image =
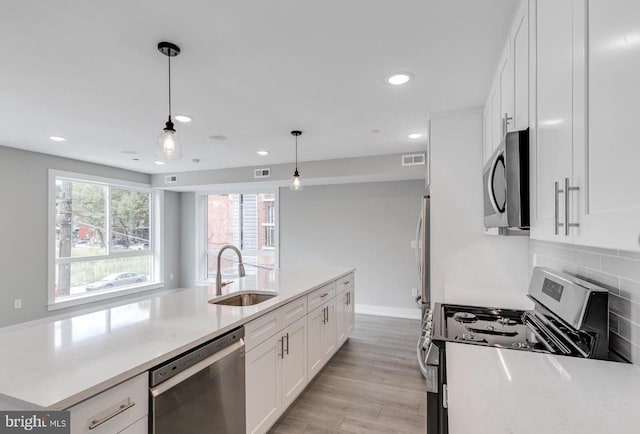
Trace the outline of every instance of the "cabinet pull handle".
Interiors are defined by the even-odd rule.
[[[88,428],[90,431],[95,429],[104,423],[108,421],[127,410],[135,405],[135,401],[130,401],[130,398],[127,398],[126,403],[124,402],[120,404],[117,410],[109,415],[104,417],[100,419],[92,420]]]
[[[282,358],[280,359],[284,359],[284,337],[282,337],[279,341],[281,347],[281,351],[280,354],[277,354]]]
[[[286,350],[285,350],[287,355],[289,355],[289,335],[290,334],[286,333],[286,340],[287,344],[286,346]]]
[[[579,223],[569,223],[569,216],[570,202],[569,191],[578,191],[580,187],[570,187],[570,181],[567,176],[564,180],[565,204],[565,213],[564,226],[565,236],[569,236],[570,232],[569,233],[570,227],[579,227]]]
[[[330,293],[326,292],[319,297],[322,298],[323,298],[329,294]]]
[[[559,194],[564,191],[559,189],[559,182],[555,181],[554,184],[554,234],[559,236],[559,227],[563,225],[559,221]]]
[[[346,285],[350,284],[350,283],[349,279],[347,282],[346,280],[343,284],[343,285],[347,286]]]

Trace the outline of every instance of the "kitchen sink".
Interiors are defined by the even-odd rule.
[[[258,304],[268,300],[276,296],[278,294],[250,293],[242,293],[231,296],[226,296],[225,298],[217,299],[213,299],[208,302],[212,304],[234,306],[250,306]]]

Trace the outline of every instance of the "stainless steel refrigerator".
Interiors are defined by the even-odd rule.
[[[417,352],[418,364],[422,375],[426,377],[426,353],[430,343],[429,328],[429,324],[431,304],[430,269],[430,195],[425,195],[422,200],[421,211],[416,230],[416,258],[418,271],[420,278],[421,288],[421,292],[415,300],[421,309],[421,333],[417,345]]]

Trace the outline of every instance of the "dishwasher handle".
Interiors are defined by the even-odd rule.
[[[149,391],[154,399],[179,384],[183,381],[221,360],[233,353],[244,348],[245,344],[243,338],[240,338],[239,340],[201,361],[179,373],[153,388]]]

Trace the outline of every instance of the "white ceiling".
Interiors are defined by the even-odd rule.
[[[291,162],[294,156],[292,129],[302,129],[298,152],[301,161],[385,154],[425,149],[424,139],[413,141],[406,137],[409,132],[426,132],[428,113],[483,105],[516,2],[512,0],[321,0],[183,0],[171,3],[165,0],[57,0],[3,0],[0,16],[0,38],[3,48],[0,63],[0,145],[20,148],[152,173],[170,172]],[[172,61],[174,114],[183,112],[196,118],[190,125],[175,123],[183,145],[184,159],[161,167],[153,164],[154,147],[167,116],[167,61],[155,48],[162,39],[179,44],[183,53]],[[390,73],[409,71],[416,77],[408,85],[392,87],[383,81]],[[52,135],[68,137],[68,141],[56,144],[47,138]],[[211,141],[210,135],[227,135],[227,141]],[[261,148],[272,152],[265,158],[255,154]],[[121,151],[136,151],[136,156]]]

